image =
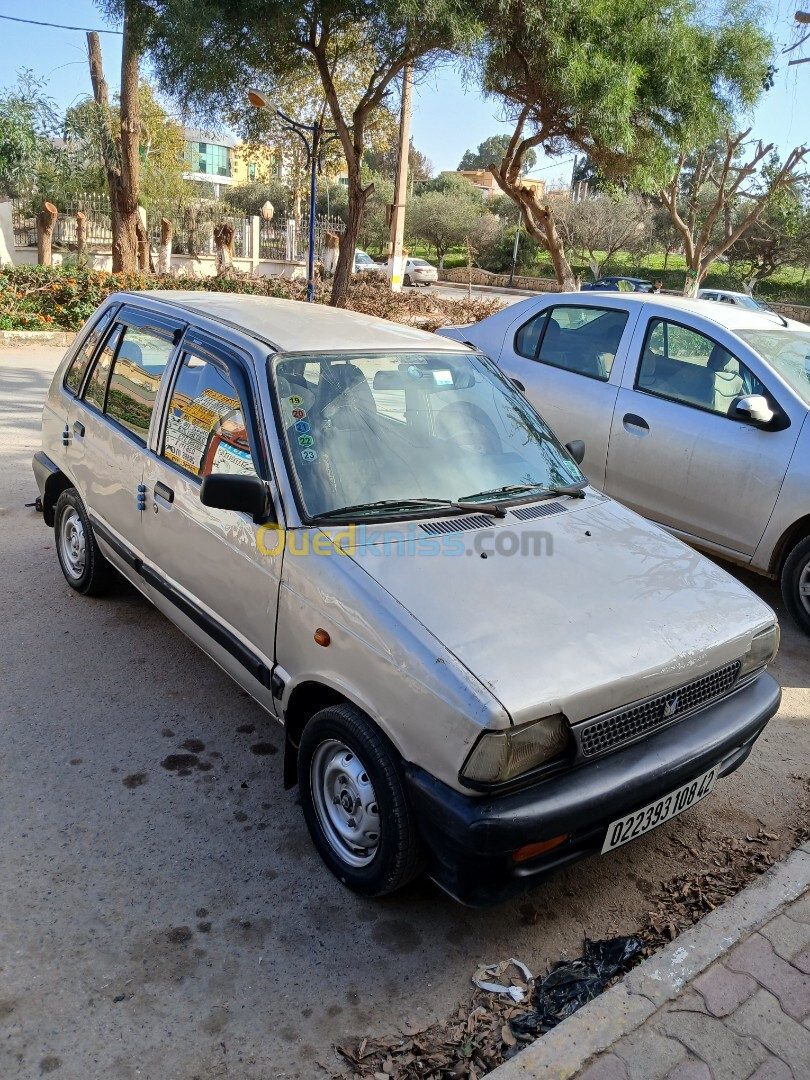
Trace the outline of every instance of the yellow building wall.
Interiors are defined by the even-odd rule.
[[[248,144],[241,143],[232,148],[231,155],[232,177],[235,184],[257,182],[265,183],[278,176],[278,171],[275,151],[268,147],[258,147]]]

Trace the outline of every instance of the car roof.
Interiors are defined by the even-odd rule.
[[[613,295],[624,304],[648,305],[675,313],[682,312],[693,314],[732,331],[747,329],[772,329],[774,325],[774,313],[754,310],[739,306],[707,303],[700,299],[647,293],[623,292],[617,290]],[[542,294],[542,299],[552,304],[560,302],[575,302],[599,307],[612,294],[608,289],[597,294],[590,291]],[[505,308],[490,318],[497,318],[504,314],[513,316],[525,305],[529,307],[536,297]]]
[[[323,304],[248,295],[198,291],[148,290],[118,296],[121,301],[136,295],[139,300],[154,301],[236,327],[284,351],[304,352],[358,350],[409,350],[440,352],[461,351],[457,342],[408,326],[372,316],[331,307]]]

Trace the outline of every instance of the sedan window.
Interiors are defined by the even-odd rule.
[[[224,368],[211,361],[187,353],[183,359],[171,397],[163,454],[168,460],[200,478],[212,472],[257,475],[251,451],[243,407],[236,389]]]
[[[127,325],[117,351],[109,383],[105,412],[145,444],[157,393],[164,370],[174,348],[173,341],[140,327]]]
[[[696,330],[664,319],[650,319],[636,383],[636,389],[727,416],[734,401],[742,395],[767,393],[763,385],[750,370],[723,346]]]
[[[628,316],[626,311],[596,307],[591,305],[560,305],[545,310],[518,330],[515,340],[515,349],[518,354],[560,368],[603,381],[608,380]]]
[[[93,327],[83,347],[73,359],[66,373],[64,383],[65,387],[75,395],[79,392],[88,366],[112,318],[113,309],[108,309],[108,311],[102,314]]]

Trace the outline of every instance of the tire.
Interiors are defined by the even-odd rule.
[[[797,624],[806,634],[810,635],[810,537],[806,537],[793,548],[785,561],[781,576],[781,588],[784,601],[789,613]]]
[[[327,707],[313,716],[304,730],[299,747],[298,771],[303,813],[314,844],[329,869],[342,883],[360,895],[379,897],[399,889],[419,874],[425,864],[407,795],[399,757],[388,740],[360,709],[348,703]]]
[[[68,488],[60,494],[56,504],[54,516],[54,533],[58,558],[64,577],[71,588],[84,595],[98,595],[107,590],[112,582],[114,575],[114,569],[99,550],[85,507],[77,491],[73,488]]]
[[[409,274],[404,274],[403,284],[410,287],[412,285],[412,281]]]

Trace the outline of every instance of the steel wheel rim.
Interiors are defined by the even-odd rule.
[[[319,744],[313,755],[310,768],[311,791],[314,805],[322,830],[331,847],[345,863],[356,868],[368,866],[376,856],[380,841],[380,821],[378,801],[367,770],[355,752],[339,740],[329,739]]]
[[[62,516],[60,524],[59,537],[60,552],[62,556],[63,565],[71,577],[78,580],[84,572],[86,564],[86,537],[84,527],[80,516],[77,510],[71,506]]]
[[[810,614],[810,561],[809,559],[799,574],[798,589],[798,594],[800,602],[807,613]]]

